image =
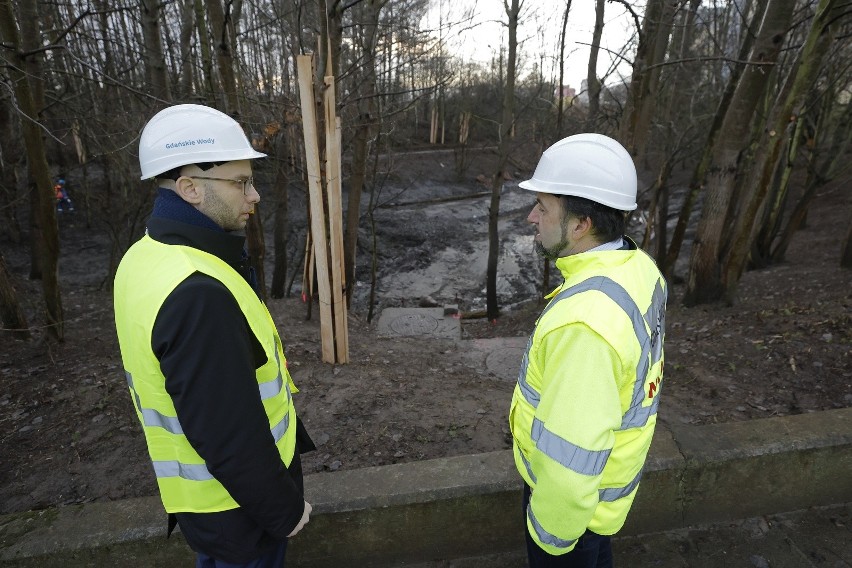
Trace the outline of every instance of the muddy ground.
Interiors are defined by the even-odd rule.
[[[474,195],[488,190],[474,178],[489,171],[486,160],[470,168],[461,182],[454,181],[452,153],[428,153],[407,164],[395,161],[375,216],[379,246],[379,284],[373,322],[368,322],[370,232],[365,227],[350,323],[350,365],[332,365],[321,363],[318,309],[308,322],[296,281],[292,297],[268,302],[283,338],[292,375],[301,392],[296,397],[297,408],[319,449],[302,457],[307,473],[330,471],[497,450],[510,447],[506,419],[513,384],[492,374],[485,366],[465,356],[473,338],[528,336],[539,309],[542,263],[532,253],[532,230],[523,222],[533,198],[509,181],[501,203],[500,303],[507,308],[496,322],[464,317],[461,321],[463,341],[377,337],[376,322],[382,308],[419,305],[427,296],[438,305],[457,304],[464,316],[484,309],[488,197]],[[660,413],[661,423],[707,424],[803,413],[852,406],[852,272],[838,268],[841,241],[852,207],[848,193],[838,185],[819,196],[810,213],[807,227],[795,236],[786,263],[744,275],[737,306],[716,305],[686,309],[680,303],[684,286],[674,281],[667,315],[666,370]],[[156,494],[156,488],[141,432],[129,400],[113,327],[110,292],[100,287],[106,276],[108,240],[98,229],[85,229],[80,209],[59,219],[62,238],[60,277],[67,320],[65,343],[21,342],[6,335],[0,339],[0,513]],[[40,283],[28,281],[28,254],[26,246],[0,241],[32,324],[40,323]],[[451,202],[435,199],[468,196]]]

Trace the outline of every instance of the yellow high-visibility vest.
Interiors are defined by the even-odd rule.
[[[218,257],[191,247],[163,244],[146,235],[130,248],[122,260],[116,274],[114,292],[115,318],[120,348],[131,397],[144,432],[164,507],[168,513],[183,512],[206,513],[233,509],[240,506],[209,472],[204,462],[184,436],[171,396],[165,390],[165,378],[151,346],[153,326],[162,304],[175,288],[193,273],[199,272],[215,278],[228,288],[240,306],[252,331],[266,353],[266,363],[255,371],[259,392],[277,448],[284,464],[288,467],[294,457],[296,438],[296,415],[291,394],[297,391],[287,370],[282,344],[270,314],[251,287],[236,271]]]
[[[601,535],[612,535],[622,528],[636,493],[655,425],[663,370],[663,349],[667,285],[652,259],[641,250],[578,253],[556,261],[566,281],[547,297],[551,300],[540,316],[528,342],[511,405],[509,421],[514,440],[514,456],[519,473],[533,491],[527,513],[527,529],[537,544],[549,554],[560,555],[569,552],[587,528]]]

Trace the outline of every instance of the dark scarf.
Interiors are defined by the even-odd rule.
[[[165,188],[159,188],[157,197],[153,205],[152,217],[157,218],[164,218],[220,232],[224,232],[224,230],[212,220],[180,197],[175,192]]]
[[[213,242],[225,243],[225,235],[231,236],[211,219],[202,213],[171,190],[161,187],[155,200],[151,217],[152,220],[159,219],[179,222],[190,226],[213,231],[219,235],[213,236]],[[235,263],[227,258],[222,258],[234,267],[247,280],[259,297],[261,296],[255,271],[244,247],[239,261]],[[213,252],[208,245],[199,247],[207,252]],[[244,239],[244,237],[234,235],[230,238]],[[211,243],[209,238],[202,238],[203,242]]]

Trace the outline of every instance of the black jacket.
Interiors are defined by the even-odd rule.
[[[303,514],[303,486],[299,450],[313,449],[311,440],[297,420],[297,450],[289,469],[284,466],[274,442],[258,391],[254,370],[266,363],[265,353],[252,332],[236,300],[220,281],[197,272],[178,285],[161,306],[152,333],[152,348],[159,361],[182,428],[192,446],[205,461],[210,472],[228,491],[240,508],[214,513],[177,513],[177,521],[191,549],[224,561],[235,563],[248,562],[272,549],[294,529]],[[149,237],[163,243],[191,246],[221,258],[253,283],[249,266],[243,251],[244,237],[166,218],[151,217],[147,226]]]

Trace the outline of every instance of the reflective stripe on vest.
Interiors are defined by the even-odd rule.
[[[134,387],[131,373],[125,371],[125,376],[130,390],[133,395],[133,400],[136,407],[142,416],[144,426],[160,427],[173,434],[183,435],[183,430],[177,417],[169,417],[153,409],[142,407],[140,399]]]
[[[629,495],[638,487],[643,471],[640,470],[631,482],[623,487],[608,488],[604,489],[599,489],[599,501],[610,502],[620,499]]]
[[[558,548],[563,548],[567,549],[571,547],[576,543],[576,539],[572,540],[564,540],[557,537],[544,530],[543,528],[536,518],[531,506],[532,505],[528,505],[527,510],[527,517],[541,542]]]
[[[186,464],[172,459],[172,461],[153,461],[156,478],[180,477],[192,481],[205,481],[214,479],[214,476],[210,473],[205,464]],[[284,435],[289,425],[289,415],[285,415],[284,419],[271,430],[277,444]]]
[[[136,407],[143,416],[143,421],[145,426],[151,426],[160,427],[173,434],[183,434],[183,430],[177,417],[172,417],[164,415],[153,409],[142,407],[140,399],[134,388],[132,377],[130,373],[125,371],[126,380],[132,393]],[[286,386],[280,373],[275,380],[258,385],[261,398],[262,401],[276,396]],[[293,398],[289,388],[289,384],[286,384],[288,402]]]
[[[520,458],[523,463],[528,474],[533,483],[537,483],[537,478],[534,474],[532,470],[531,466],[529,462],[524,455],[519,449],[516,449],[517,454]]]
[[[202,481],[214,478],[204,464],[187,464],[176,461],[153,461],[156,477],[181,477],[193,481]],[[125,371],[125,375],[137,409],[141,413],[145,426],[154,427],[160,427],[172,434],[182,435],[183,431],[178,418],[167,416],[153,409],[142,407],[140,399],[134,388],[132,376],[129,372]],[[282,388],[286,388],[287,397],[288,401],[292,399],[289,384],[285,383],[280,373],[275,380],[258,385],[262,400],[278,395]],[[275,425],[270,429],[276,444],[283,438],[289,427],[289,412]],[[276,351],[276,359],[279,359]]]
[[[535,417],[532,426],[531,437],[540,451],[555,461],[580,474],[595,476],[602,473],[610,454],[612,450],[596,451],[590,451],[575,445],[554,433],[547,430],[542,421]]]
[[[609,502],[617,500],[630,494],[638,485],[641,479],[643,471],[641,469],[634,478],[626,485],[622,487],[599,489],[599,500]],[[529,476],[533,483],[537,483],[537,479],[533,472],[530,464],[526,457],[518,449],[518,454]],[[578,448],[583,452],[590,454],[599,453],[599,454],[604,452],[591,452]],[[579,473],[586,473],[567,465],[566,466]],[[604,470],[602,465],[599,472]],[[552,456],[548,455],[553,459],[557,459]]]
[[[205,464],[186,464],[176,461],[152,461],[157,479],[158,478],[180,477],[192,481],[205,481],[214,479],[213,475],[211,475]]]
[[[660,335],[664,321],[664,308],[666,296],[658,280],[647,314],[642,314],[635,302],[621,285],[609,278],[602,276],[595,276],[558,293],[544,310],[539,318],[539,322],[549,310],[559,302],[579,293],[595,290],[602,292],[624,311],[632,322],[635,334],[641,348],[641,353],[637,367],[630,409],[624,414],[620,430],[644,426],[652,415],[656,414],[659,400],[658,395],[649,406],[643,408],[645,378],[651,365],[659,361],[662,351],[662,343]],[[526,379],[534,331],[530,337],[522,361],[518,381],[521,392],[525,399],[533,408],[537,408],[540,401],[540,395],[528,384]],[[646,320],[653,331],[653,335],[649,334],[645,326]],[[651,354],[655,357],[652,361]]]

